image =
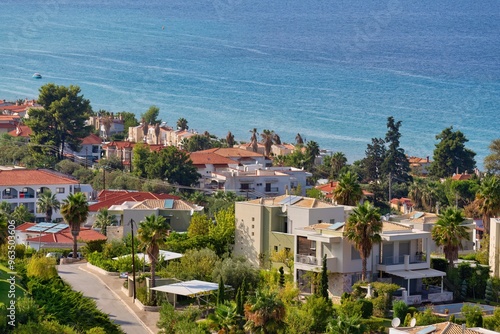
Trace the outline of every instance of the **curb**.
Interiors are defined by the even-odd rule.
[[[91,274],[97,278],[102,284],[106,286],[108,290],[112,292],[125,306],[134,315],[143,327],[145,329],[151,333],[152,334],[157,334],[149,328],[136,313],[136,311],[131,308],[127,303],[125,303],[123,299],[112,289],[96,274],[89,270],[87,270],[81,267],[78,268],[78,269],[86,272]]]

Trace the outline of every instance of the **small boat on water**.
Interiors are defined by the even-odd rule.
[[[41,79],[42,77],[40,73],[34,73],[32,77],[36,79]]]

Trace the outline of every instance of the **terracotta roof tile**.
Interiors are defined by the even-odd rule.
[[[102,143],[102,139],[98,136],[94,134],[90,134],[90,135],[82,139],[82,145],[97,145]]]
[[[119,205],[127,201],[140,202],[149,199],[157,199],[161,200],[170,199],[179,199],[179,197],[173,195],[167,194],[157,194],[149,192],[138,192],[123,190],[124,191],[102,190],[98,195],[98,203],[93,204],[89,206],[89,211],[93,212],[97,212],[100,208],[108,208],[113,205]]]
[[[35,237],[25,240],[32,242],[56,243],[69,244],[73,244],[73,238],[69,227],[57,233],[50,233],[42,234],[41,237]],[[95,240],[107,240],[106,236],[96,231],[91,229],[81,228],[78,238],[79,241],[85,242]]]
[[[14,137],[28,137],[32,134],[32,130],[28,126],[22,125],[18,125],[16,129],[9,132],[9,136],[10,135]]]
[[[15,170],[0,170],[0,186],[13,186],[36,185],[48,185],[71,184],[79,184],[78,181],[58,174],[58,173],[47,170],[13,169]]]
[[[209,164],[218,165],[231,165],[238,164],[238,162],[229,158],[220,155],[214,152],[208,151],[210,152],[204,151],[194,152],[190,153],[190,157],[194,165],[205,165]]]

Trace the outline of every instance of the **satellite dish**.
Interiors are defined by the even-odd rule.
[[[281,209],[284,214],[287,210],[287,206],[285,203],[282,207],[282,209]]]
[[[410,322],[410,327],[413,327],[411,328],[415,327],[416,323],[416,319],[414,318],[412,318]]]
[[[397,328],[400,324],[401,323],[400,319],[396,317],[397,318],[392,319],[391,324],[391,325],[393,328]]]

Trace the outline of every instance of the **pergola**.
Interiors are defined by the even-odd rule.
[[[175,259],[180,258],[184,255],[182,254],[168,251],[160,250],[159,252],[159,256],[160,260],[167,261]],[[145,263],[150,263],[149,256],[143,253],[136,253],[138,254],[134,254],[141,260],[144,260]],[[131,257],[131,254],[127,254],[129,255],[125,255],[118,257],[114,257],[113,260],[117,260],[121,258]]]
[[[413,279],[425,278],[436,277],[441,277],[441,293],[443,293],[443,277],[446,276],[446,273],[438,270],[432,269],[423,269],[421,270],[404,270],[388,272],[386,273],[393,275],[401,277],[407,281],[408,285],[407,287],[408,295],[410,295],[410,280]]]
[[[174,301],[173,306],[176,307],[177,295],[180,295],[190,297],[194,297],[198,299],[198,306],[200,303],[200,298],[207,295],[211,294],[213,291],[218,290],[219,287],[217,283],[203,281],[197,280],[193,280],[166,285],[164,285],[152,288],[150,289],[156,291],[168,293],[174,295]],[[228,289],[231,286],[225,285]]]

